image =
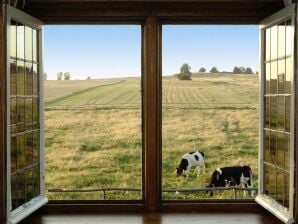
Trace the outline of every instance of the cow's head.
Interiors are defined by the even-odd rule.
[[[179,165],[180,166],[176,168],[176,172],[177,176],[178,177],[183,175],[183,171],[186,170],[186,169],[188,165],[188,160],[183,158],[180,163]]]
[[[176,170],[177,177],[182,176],[183,172],[183,169],[179,167],[177,167]]]

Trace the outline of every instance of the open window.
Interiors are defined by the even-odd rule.
[[[262,21],[260,25],[260,39],[261,43],[260,56],[261,63],[260,90],[260,133],[259,164],[260,168],[259,179],[259,194],[256,199],[258,203],[271,212],[286,223],[293,223],[294,191],[294,128],[295,124],[294,117],[295,113],[294,108],[296,94],[294,81],[295,73],[294,43],[295,11],[295,6],[291,5],[277,13]]]
[[[7,6],[7,92],[7,176],[7,215],[9,223],[17,223],[48,202],[44,192],[44,164],[43,117],[43,81],[41,77],[42,71],[42,22],[14,8]]]

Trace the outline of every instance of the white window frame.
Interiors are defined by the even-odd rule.
[[[264,173],[263,167],[264,157],[263,153],[264,153],[263,147],[264,145],[264,101],[264,85],[265,81],[264,68],[264,59],[265,45],[264,30],[269,27],[278,23],[286,20],[291,19],[292,40],[292,44],[293,70],[293,78],[295,75],[295,55],[294,42],[295,24],[297,23],[295,19],[296,10],[295,8],[295,4],[292,4],[263,20],[260,23],[260,44],[259,42],[260,47],[259,51],[260,61],[260,67],[261,71],[259,79],[260,86],[259,93],[260,91],[259,100],[260,109],[259,114],[260,118],[259,129],[259,172],[258,195],[255,200],[258,203],[277,217],[285,223],[290,224],[294,222],[293,213],[294,215],[294,137],[295,139],[294,133],[295,123],[294,125],[295,109],[295,101],[296,97],[294,80],[292,78],[292,82],[291,89],[292,87],[291,98],[291,111],[290,124],[291,122],[290,131],[290,159],[289,157],[290,165],[289,202],[289,210],[288,210],[273,199],[264,194],[263,195],[264,187],[264,181],[263,177]]]
[[[22,220],[47,203],[48,201],[45,194],[45,188],[44,175],[45,171],[44,146],[44,91],[43,82],[44,84],[43,75],[43,28],[42,30],[43,23],[35,18],[17,9],[7,5],[7,128],[6,126],[7,134],[6,138],[7,140],[7,218],[7,223],[12,224],[18,223]],[[38,57],[39,65],[38,63],[39,73],[39,111],[40,133],[40,190],[41,194],[28,202],[11,211],[12,204],[11,199],[11,160],[10,155],[11,151],[10,144],[10,133],[9,129],[10,119],[10,29],[11,19],[22,24],[27,25],[37,30],[38,36]]]

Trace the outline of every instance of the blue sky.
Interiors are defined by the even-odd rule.
[[[72,79],[85,79],[89,76],[93,78],[97,78],[139,76],[141,72],[141,27],[133,25],[117,25],[111,26],[103,25],[101,26],[45,26],[44,39],[45,51],[44,55],[45,59],[45,71],[48,75],[48,79],[56,79],[57,72],[70,72]],[[196,72],[201,67],[205,67],[208,71],[212,66],[216,66],[220,71],[231,71],[233,67],[242,65],[246,67],[251,67],[254,71],[258,70],[258,26],[235,26],[203,25],[199,26],[181,25],[169,25],[163,27],[163,75],[167,75],[178,73],[180,67],[183,63],[187,63],[192,67],[191,71]]]

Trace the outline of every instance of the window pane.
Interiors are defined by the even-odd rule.
[[[291,94],[291,87],[292,83],[291,83],[293,75],[293,59],[291,58],[287,58],[286,61],[286,72],[285,89],[285,93]]]
[[[285,99],[285,130],[286,132],[290,132],[290,128],[291,112],[291,96],[286,96]]]
[[[33,64],[33,95],[37,95],[39,94],[38,90],[39,92],[39,87],[38,89],[39,84],[38,69],[38,68],[37,64]]]
[[[18,71],[17,76],[17,94],[20,95],[24,95],[25,93],[24,88],[25,90],[25,63],[22,61],[17,61],[17,73]]]
[[[38,38],[37,37],[38,34],[36,30],[34,28],[33,30],[33,60],[35,63],[38,62],[37,55],[38,55],[37,52],[38,52],[37,43]]]
[[[277,97],[273,96],[271,97],[270,98],[270,128],[276,130],[277,126],[277,114],[278,110],[277,105]]]
[[[270,94],[277,94],[277,71],[278,73],[277,68],[277,61],[275,61],[271,63],[271,75],[270,79],[271,77],[270,82]]]
[[[31,28],[27,26],[25,28],[25,59],[31,61],[32,61],[33,58],[32,57],[33,52],[32,51],[33,48],[32,43],[33,43],[32,40],[33,36],[32,38],[32,28]]]
[[[270,158],[269,162],[274,165],[276,165],[277,148],[277,133],[275,132],[271,132],[270,135]]]
[[[266,47],[265,45],[266,49],[265,60],[268,61],[271,59],[271,54],[270,56],[271,48],[270,35],[271,29],[269,28],[270,29],[266,29],[265,37],[266,43]]]
[[[39,196],[40,194],[40,166],[38,165],[34,167],[33,174],[33,179],[34,193],[34,197]]]
[[[11,125],[15,125],[17,122],[17,102],[16,97],[11,97],[10,100],[10,123]]]
[[[18,205],[21,205],[25,203],[26,201],[26,188],[25,190],[26,185],[25,182],[26,176],[24,172],[20,172],[18,175],[17,187],[18,191]]]
[[[28,95],[32,95],[33,93],[33,64],[31,63],[26,63],[26,82],[25,86],[26,92],[27,97]]]
[[[269,196],[274,199],[276,199],[276,168],[275,168],[272,166],[265,164],[264,165],[264,194],[268,195]]]
[[[284,186],[285,188],[284,181],[285,181],[284,172],[283,170],[277,169],[277,178],[276,182],[277,184],[276,188],[277,192],[276,197],[277,202],[279,202],[282,206],[284,203]]]
[[[284,207],[289,208],[289,182],[290,184],[289,174],[290,173],[286,172],[285,173],[284,189],[285,193],[283,194],[285,195],[284,198],[285,198]]]
[[[17,27],[17,58],[22,59],[24,59],[25,54],[24,50],[25,52],[24,36],[24,26],[22,24],[18,24]]]
[[[278,58],[284,57],[286,52],[285,53],[286,44],[285,40],[286,32],[285,23],[282,23],[278,25]]]
[[[278,31],[277,26],[273,26],[271,29],[271,60],[273,60],[277,59],[277,55],[278,56],[277,54],[278,40]]]
[[[278,92],[279,94],[283,94],[285,91],[285,59],[281,59],[283,60],[278,60]]]
[[[270,65],[271,67],[271,63],[266,63],[265,69],[266,69],[265,73],[266,79],[265,77],[266,82],[265,89],[265,94],[270,94],[270,81],[271,77],[270,76],[271,72]]]
[[[33,134],[33,163],[35,163],[39,162],[39,150],[40,140],[39,131],[34,131]]]
[[[264,132],[264,161],[268,162],[272,161],[270,159],[270,131],[266,130]]]
[[[17,117],[18,121],[17,119],[18,127],[18,132],[23,132],[25,129],[25,98],[21,97],[18,97],[17,100]]]
[[[25,158],[26,160],[25,153],[25,137],[24,135],[20,135],[18,136],[17,137],[17,161],[18,169],[22,169],[25,168]]]
[[[264,97],[265,103],[264,101],[265,109],[265,128],[270,128],[270,97]]]
[[[11,60],[10,61],[10,94],[13,95],[17,95],[17,61],[13,59]]]
[[[13,210],[18,207],[18,196],[17,181],[17,174],[15,174],[11,176],[11,195],[12,205],[12,209],[10,210]]]
[[[15,173],[17,170],[17,158],[18,154],[17,143],[17,138],[18,137],[14,136],[12,137],[11,138],[11,143],[10,141],[11,149],[11,173]]]
[[[26,114],[25,112],[26,116],[26,130],[30,130],[32,129],[33,115],[32,111],[33,107],[32,98],[26,98]]]
[[[33,134],[31,133],[26,133],[26,141],[25,148],[26,162],[26,166],[29,166],[33,164]]]
[[[287,21],[286,24],[286,54],[287,56],[292,55],[292,50],[293,52],[292,45],[292,40],[293,36],[292,38],[293,33],[291,25],[291,21]]]
[[[284,142],[285,146],[285,163],[284,161],[285,166],[285,170],[289,172],[290,170],[290,135],[288,134],[286,135],[285,136],[285,141],[284,139],[285,143]]]
[[[33,114],[32,112],[33,120],[34,124],[33,129],[38,129],[39,127],[39,98],[34,97],[33,100]]]
[[[15,21],[11,21],[10,30],[10,57],[14,57],[15,59],[16,55],[16,53],[17,39],[16,41],[17,37],[17,28],[16,23]]]
[[[284,169],[285,165],[284,163],[285,161],[285,140],[286,134],[278,133],[277,138],[277,166],[280,168]]]
[[[278,123],[277,128],[278,130],[283,131],[285,130],[285,97],[281,96],[276,97],[278,98],[278,105],[277,122]]]
[[[31,168],[26,172],[26,200],[28,201],[34,198],[34,193],[33,176],[33,170],[35,169]]]

